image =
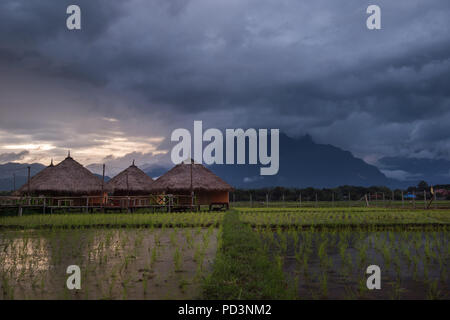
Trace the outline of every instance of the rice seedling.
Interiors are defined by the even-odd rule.
[[[182,258],[180,250],[177,247],[176,249],[173,258],[174,262],[175,272],[181,272],[182,270]]]
[[[381,264],[384,277],[404,287],[409,287],[408,276],[430,288],[434,281],[437,291],[444,292],[448,289],[448,264],[450,253],[448,229],[444,224],[450,222],[449,216],[435,211],[387,210],[383,208],[285,208],[240,208],[239,218],[241,223],[249,228],[262,241],[257,241],[261,254],[270,259],[274,269],[292,278],[291,282],[303,292],[310,292],[311,297],[324,297],[324,291],[333,298],[336,290],[329,289],[341,284],[341,297],[346,294],[350,297],[370,296],[371,292],[364,292],[358,289],[360,279],[355,278],[368,264]],[[116,265],[116,284],[127,283],[130,289],[138,281],[132,276],[137,268],[151,270],[152,279],[147,271],[140,284],[142,297],[153,298],[154,292],[148,289],[158,283],[161,287],[167,278],[160,269],[165,260],[173,263],[175,269],[181,269],[180,264],[192,258],[196,263],[191,278],[186,278],[188,262],[183,268],[183,280],[197,282],[202,281],[207,270],[205,266],[213,257],[216,244],[220,247],[230,243],[223,239],[223,213],[194,213],[161,214],[131,214],[126,216],[117,214],[101,215],[55,215],[51,218],[38,216],[10,217],[22,219],[0,219],[0,227],[6,229],[14,225],[19,225],[26,230],[33,229],[27,234],[0,237],[0,279],[7,278],[7,288],[13,288],[13,292],[6,295],[15,297],[28,289],[22,285],[28,282],[30,289],[25,297],[34,297],[39,294],[47,298],[53,290],[48,271],[37,272],[41,264],[51,264],[53,268],[69,261],[80,264],[93,288],[102,286],[101,281],[107,281],[103,287],[102,297],[129,297],[134,291],[130,290],[124,295],[114,284],[110,290],[112,273],[110,265]],[[393,284],[388,297],[395,297],[397,288]],[[409,289],[402,293],[399,298],[418,291]],[[98,297],[96,291],[90,291],[89,298]],[[184,241],[179,245],[179,227]],[[105,228],[98,232],[90,232],[91,228]],[[243,290],[238,296],[243,297],[248,294]],[[5,290],[2,279],[2,298]],[[42,227],[53,223],[53,228]],[[119,224],[127,228],[116,229]],[[59,289],[59,296],[66,294]],[[41,259],[50,252],[46,260]],[[65,298],[73,298],[71,293]]]
[[[322,272],[320,275],[319,280],[320,278],[320,292],[322,297],[327,297],[328,295],[328,276],[326,272]]]
[[[427,299],[430,300],[434,300],[441,299],[442,297],[442,293],[438,288],[438,281],[436,280],[430,282],[427,289]]]

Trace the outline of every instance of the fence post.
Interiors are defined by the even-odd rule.
[[[251,192],[250,195],[250,206],[253,207],[252,196]]]
[[[404,208],[404,194],[402,190],[401,192],[401,196],[402,200],[401,198],[402,204],[402,208]]]
[[[436,198],[436,191],[434,194],[434,205],[433,203],[434,209],[436,209],[436,203],[437,199]]]
[[[392,198],[391,207],[395,206],[394,205],[395,201],[395,194],[393,189],[392,191],[392,196],[391,200]]]
[[[300,192],[299,199],[299,207],[301,207],[302,197]]]
[[[266,207],[268,208],[269,199],[268,194],[267,192],[266,194]]]
[[[27,166],[28,173],[27,182],[27,191],[29,197],[31,195],[30,188],[30,166]]]
[[[315,194],[315,207],[317,207],[318,203],[318,197],[316,192]]]
[[[424,208],[426,209],[427,208],[426,201],[427,201],[426,196],[426,190],[424,190]]]

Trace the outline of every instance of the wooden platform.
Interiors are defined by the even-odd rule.
[[[95,196],[73,197],[14,197],[10,196],[0,197],[0,210],[16,210],[20,216],[24,209],[42,210],[43,213],[51,213],[55,211],[64,211],[68,212],[73,211],[90,212],[99,211],[106,212],[110,211],[131,212],[141,209],[148,209],[152,211],[179,212],[183,211],[200,210],[200,205],[196,204],[193,206],[185,205],[187,199],[180,199],[185,196],[167,195],[151,195],[147,196],[115,196],[107,197]]]

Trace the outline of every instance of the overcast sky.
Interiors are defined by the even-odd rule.
[[[384,156],[396,156],[450,159],[450,1],[446,0],[313,0],[123,0],[119,1],[103,0],[0,0],[0,162],[16,161],[48,163],[52,157],[57,161],[63,160],[69,148],[74,158],[85,164],[109,162],[112,167],[125,168],[134,158],[139,166],[160,161],[171,146],[166,140],[175,127],[192,128],[193,120],[203,120],[205,127],[232,128],[279,128],[293,137],[310,133],[316,142],[333,144],[349,151],[371,163]],[[82,31],[69,31],[66,27],[66,9],[69,4],[79,4],[82,12]],[[366,9],[369,4],[378,4],[382,11],[382,30],[369,31],[366,27]]]

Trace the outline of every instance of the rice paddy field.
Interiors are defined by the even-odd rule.
[[[226,212],[110,214],[40,214],[0,217],[0,299],[450,299],[450,281],[448,272],[450,260],[450,209],[426,209],[315,207],[308,208],[284,207],[255,208],[239,207]],[[366,268],[375,264],[381,268],[381,290],[368,290]],[[69,290],[66,285],[68,265],[78,265],[81,271],[81,289]]]
[[[5,299],[192,299],[201,297],[201,280],[205,272],[209,272],[216,251],[217,229],[213,228],[163,228],[152,229],[81,229],[67,230],[61,229],[12,231],[2,232],[0,260],[1,287],[0,298]],[[66,286],[66,268],[70,265],[78,265],[81,270],[81,290],[68,290]]]

